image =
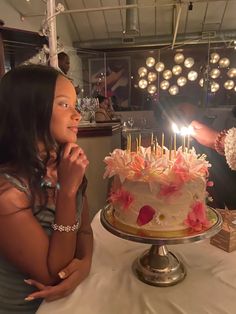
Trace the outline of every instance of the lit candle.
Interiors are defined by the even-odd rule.
[[[141,132],[139,135],[139,148],[141,145]]]
[[[190,145],[190,140],[191,134],[192,136],[194,131],[192,126],[191,125],[188,127],[188,131],[187,144],[187,150],[189,153]]]
[[[185,150],[186,142],[185,144],[186,139],[186,135],[188,135],[188,128],[186,127],[182,127],[181,130],[181,135],[183,136],[182,143],[182,151],[185,152]]]
[[[176,152],[177,148],[176,145],[176,141],[177,133],[181,132],[179,130],[179,129],[175,123],[174,124],[173,122],[172,127],[174,134],[174,157],[176,157]]]
[[[153,133],[151,133],[151,146],[153,143]]]
[[[161,148],[161,156],[163,156],[164,150],[164,133],[162,133],[162,137]]]
[[[172,135],[171,135],[169,147],[169,160],[171,160],[172,148],[172,143],[173,139]]]
[[[139,142],[137,136],[136,139],[136,150],[138,154],[139,148]]]

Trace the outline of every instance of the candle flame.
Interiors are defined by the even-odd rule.
[[[180,133],[180,131],[178,127],[175,123],[172,123],[172,129],[174,133]]]

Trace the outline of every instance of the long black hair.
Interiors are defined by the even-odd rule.
[[[28,65],[26,66],[20,66],[8,72],[0,81],[0,167],[8,166],[11,170],[13,175],[21,174],[26,177],[28,182],[33,204],[35,199],[35,193],[40,194],[40,185],[41,179],[46,175],[46,163],[50,156],[50,151],[55,150],[56,144],[50,133],[50,125],[56,81],[59,75],[63,75],[58,71],[51,67],[40,65]],[[46,157],[44,160],[40,160],[38,144],[39,140],[45,145]]]

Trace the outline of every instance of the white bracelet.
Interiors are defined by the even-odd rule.
[[[225,154],[226,160],[229,166],[232,170],[236,170],[236,128],[232,128],[230,129],[229,129],[226,135],[224,145],[225,150]]]
[[[51,224],[51,226],[54,231],[65,232],[73,232],[78,231],[79,227],[79,220],[76,224],[72,225],[68,225],[64,226],[66,225]]]

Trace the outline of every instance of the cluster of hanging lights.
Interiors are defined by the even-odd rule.
[[[194,59],[190,57],[185,58],[183,53],[178,52],[174,57],[174,64],[172,67],[166,68],[165,64],[161,61],[156,62],[155,57],[148,57],[146,60],[146,66],[143,66],[138,69],[139,80],[137,85],[142,89],[147,89],[149,94],[154,95],[157,90],[157,84],[156,82],[159,75],[159,81],[158,79],[160,90],[168,91],[170,95],[177,95],[181,87],[185,86],[189,81],[191,82],[196,81],[199,75],[197,71],[193,70],[193,67],[195,63]],[[233,80],[236,76],[236,68],[229,68],[230,62],[229,58],[223,57],[221,58],[219,54],[213,51],[210,56],[211,67],[207,67],[207,74],[199,79],[199,84],[202,88],[207,81],[209,82],[210,90],[213,93],[217,92],[221,86],[216,80],[221,77],[222,71],[227,71],[227,75],[228,79],[223,84],[224,88],[228,90],[234,89],[236,92],[236,86]],[[182,73],[187,71],[184,77]]]

